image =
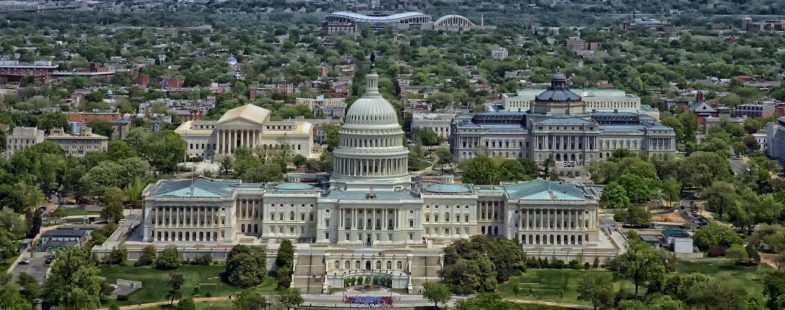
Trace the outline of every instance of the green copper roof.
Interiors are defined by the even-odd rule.
[[[162,181],[158,187],[151,194],[157,196],[186,197],[209,197],[213,198],[230,197],[238,183],[237,181],[227,180],[217,180],[205,178],[196,178],[192,180],[190,179],[166,180]]]
[[[460,184],[431,184],[425,187],[425,192],[438,193],[471,193],[472,191],[470,187],[466,185]]]
[[[308,190],[313,188],[313,186],[303,183],[281,183],[274,186],[274,188],[278,190]]]
[[[586,195],[580,187],[567,183],[539,179],[521,183],[508,184],[504,184],[504,188],[510,198],[524,200],[582,200],[587,199]]]

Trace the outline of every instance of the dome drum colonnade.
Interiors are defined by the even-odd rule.
[[[367,87],[363,96],[351,105],[345,117],[345,122],[340,130],[340,144],[333,152],[334,156],[333,188],[337,190],[385,190],[404,189],[410,187],[410,180],[408,176],[408,149],[403,146],[404,140],[404,134],[398,122],[396,110],[381,95],[378,88],[379,75],[373,70],[367,76]],[[374,179],[357,181],[366,177]]]

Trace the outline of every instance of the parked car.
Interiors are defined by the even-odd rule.
[[[23,259],[19,261],[19,264],[23,265],[27,265],[31,263],[29,259]]]

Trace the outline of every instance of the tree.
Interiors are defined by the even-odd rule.
[[[632,203],[639,203],[646,202],[656,197],[656,193],[655,191],[659,185],[659,180],[643,177],[636,174],[628,173],[624,173],[616,180],[625,190],[627,196]],[[656,178],[655,174],[654,178]]]
[[[457,301],[456,306],[457,310],[505,310],[509,309],[509,307],[498,293],[480,293],[467,298],[463,299]]]
[[[678,201],[680,199],[680,195],[682,183],[674,178],[672,177],[665,179],[662,183],[662,190],[667,200],[669,205],[674,201]]]
[[[583,300],[590,301],[595,310],[602,305],[607,305],[609,302],[612,303],[613,295],[613,284],[611,277],[603,274],[598,274],[594,275],[585,275],[578,288],[578,300]]]
[[[232,303],[235,309],[242,310],[261,310],[265,309],[267,302],[265,296],[261,294],[258,290],[252,288],[250,289],[243,290],[233,299]]]
[[[243,173],[241,178],[246,182],[262,183],[279,181],[283,180],[283,171],[280,165],[273,163],[269,163],[258,166],[254,166]]]
[[[750,258],[745,247],[740,244],[732,244],[726,251],[725,257],[735,259],[736,264],[745,264],[749,262]]]
[[[106,257],[106,263],[111,264],[121,265],[125,263],[127,261],[128,251],[125,247],[121,247],[123,248],[113,248],[110,253]]]
[[[690,186],[694,186],[701,189],[708,187],[715,181],[728,179],[730,174],[730,169],[729,162],[723,157],[718,154],[710,152],[699,152],[693,153],[682,161],[679,174],[681,180],[686,184]]]
[[[539,177],[539,167],[537,163],[533,159],[529,158],[522,157],[517,159],[520,162],[524,169],[524,173],[529,176],[530,179],[533,179]]]
[[[0,273],[0,307],[9,310],[26,310],[30,309],[30,302],[24,299],[24,298],[20,293],[20,288],[17,284],[13,282],[13,276],[4,272]]]
[[[709,188],[705,188],[701,195],[703,197],[707,197],[706,207],[709,211],[716,212],[721,219],[724,213],[736,206],[737,198],[735,187],[730,183],[719,181],[714,181]]]
[[[450,165],[454,163],[454,159],[452,155],[448,149],[441,147],[443,148],[436,149],[433,154],[437,157],[436,166],[437,164],[442,171],[443,172],[444,170],[444,166],[446,165]]]
[[[286,289],[282,289],[278,291],[279,298],[279,302],[285,306],[287,310],[300,305],[304,302],[299,289],[293,288],[288,288]]]
[[[785,269],[780,269],[775,271],[768,274],[764,279],[764,295],[768,298],[767,307],[770,309],[784,309],[780,307],[784,304],[781,302],[785,297]]]
[[[283,240],[278,248],[277,255],[275,263],[277,267],[276,272],[276,279],[278,283],[278,287],[285,288],[289,288],[291,281],[291,276],[290,274],[293,268],[294,250],[293,243],[289,240]]]
[[[266,256],[263,250],[242,245],[235,245],[227,256],[225,268],[224,276],[229,283],[235,286],[246,287],[251,287],[263,283],[266,275]]]
[[[123,213],[124,209],[122,203],[114,201],[104,207],[101,211],[101,217],[110,221],[117,223],[125,217]]]
[[[66,309],[96,309],[99,305],[100,283],[98,276],[98,270],[88,250],[80,247],[67,247],[57,252],[55,260],[51,268],[51,272],[46,280],[44,287],[44,294],[48,303],[60,306]]]
[[[111,138],[114,130],[112,124],[106,121],[102,120],[93,120],[86,125],[92,129],[93,133],[107,137]]]
[[[181,296],[181,288],[185,281],[184,276],[179,273],[170,273],[169,278],[168,285],[169,289],[167,293],[167,297],[169,297],[170,301],[170,305],[173,304],[173,301]]]
[[[17,255],[19,251],[18,241],[24,234],[27,229],[25,221],[11,209],[7,207],[3,207],[0,211],[0,227],[4,228],[0,230],[0,258],[8,258]]]
[[[622,210],[618,212],[614,215],[614,220],[628,224],[632,225],[641,226],[648,226],[651,224],[650,220],[651,214],[645,207],[639,206],[630,206],[629,208]]]
[[[144,247],[141,254],[139,258],[135,263],[135,266],[151,265],[155,260],[156,262],[157,251],[156,247],[153,245],[149,245]]]
[[[340,142],[339,129],[337,126],[333,125],[325,125],[324,128],[326,140],[326,142],[328,146],[328,151],[332,152],[334,148],[338,146]]]
[[[715,222],[713,222],[698,229],[694,234],[693,238],[697,246],[704,251],[717,246],[728,247],[732,246],[734,244],[742,244],[743,240],[736,233],[732,228]]]
[[[154,167],[164,172],[171,172],[176,170],[176,165],[185,158],[187,144],[175,131],[167,130],[156,132],[151,132],[144,129],[137,128],[129,131],[126,140],[142,158],[146,160]]]
[[[441,302],[442,304],[450,300],[451,294],[448,287],[442,284],[428,281],[426,281],[423,285],[424,290],[423,297],[434,303],[434,305],[437,309],[439,308],[438,304]]]
[[[294,156],[293,160],[293,164],[298,168],[302,166],[307,162],[307,158],[304,156],[300,154],[298,154]]]
[[[631,238],[628,243],[626,252],[616,257],[611,263],[611,269],[621,277],[629,279],[634,282],[635,290],[635,296],[638,296],[639,287],[651,280],[659,278],[665,271],[665,257],[659,252],[653,249],[643,241]]]
[[[155,267],[159,269],[168,270],[172,270],[177,269],[180,265],[182,258],[175,245],[171,245],[164,248],[164,249],[155,261]]]
[[[440,144],[440,138],[432,129],[428,128],[420,128],[415,130],[413,134],[413,138],[421,143],[426,146],[432,146]]]
[[[631,205],[629,198],[627,197],[626,190],[619,184],[615,182],[612,182],[604,188],[600,199],[600,203],[603,207],[607,208],[626,209]]]
[[[192,298],[183,298],[182,300],[181,298],[177,305],[179,310],[196,310],[197,308]]]
[[[722,275],[712,278],[708,281],[697,283],[687,292],[687,303],[695,308],[725,310],[746,309],[749,301],[748,291],[736,281],[727,275]]]
[[[492,159],[486,156],[479,156],[463,162],[463,183],[480,184],[485,185],[498,183],[498,172]]]
[[[520,161],[513,159],[507,159],[500,164],[499,170],[499,174],[498,181],[526,181],[531,179],[526,173],[523,166]]]
[[[17,283],[21,289],[22,294],[26,300],[31,301],[42,296],[43,289],[36,278],[25,272],[21,272],[17,277]]]
[[[489,256],[503,256],[492,253],[485,253],[483,245],[486,241],[479,239],[486,236],[476,236],[469,240],[463,239],[455,241],[450,245],[444,248],[444,265],[441,274],[443,280],[442,283],[448,286],[453,293],[458,294],[470,294],[476,292],[490,292],[494,290],[498,282],[497,277],[496,268],[493,262]]]

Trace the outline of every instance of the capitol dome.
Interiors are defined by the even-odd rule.
[[[378,85],[379,75],[373,70],[367,76],[367,87],[362,97],[353,103],[349,109],[339,132],[340,142],[333,152],[334,156],[333,172],[331,182],[332,186],[335,190],[354,191],[388,191],[405,189],[411,186],[411,179],[408,172],[408,149],[404,147],[405,137],[398,120],[396,109],[379,93]]]
[[[367,75],[368,85],[365,94],[351,105],[345,117],[344,125],[371,125],[375,126],[384,125],[392,125],[399,126],[398,122],[397,113],[394,107],[385,99],[381,95],[378,90],[378,76],[374,71]]]

